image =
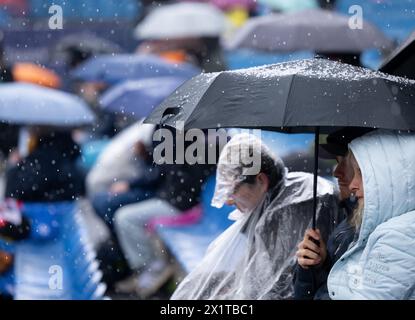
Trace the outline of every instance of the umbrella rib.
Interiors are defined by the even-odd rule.
[[[291,77],[291,79],[288,93],[287,95],[285,107],[283,121],[283,127],[285,127],[286,119],[287,114],[286,111],[288,108],[289,99],[291,95],[293,84],[294,79],[296,75],[297,74],[293,74]]]
[[[222,74],[226,72],[227,71],[222,71],[224,72],[220,72],[211,82],[208,87],[210,87]],[[203,99],[207,94],[208,90],[206,89],[199,99],[197,104],[196,105],[200,104]],[[191,116],[192,114],[192,113],[196,107],[195,107],[189,114],[186,119],[185,122],[187,122]]]

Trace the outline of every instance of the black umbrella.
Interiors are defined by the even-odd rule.
[[[199,75],[185,83],[152,112],[145,122],[172,126],[180,129],[229,127],[256,128],[286,132],[315,132],[315,146],[314,192],[316,196],[317,178],[318,138],[320,131],[330,132],[339,127],[365,127],[408,130],[415,129],[415,82],[362,68],[322,59],[296,61],[253,68]]]
[[[415,79],[415,32],[413,32],[407,40],[403,44],[393,51],[391,55],[385,59],[380,68],[380,71],[388,73],[399,76]]]

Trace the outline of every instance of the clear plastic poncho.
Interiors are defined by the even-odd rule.
[[[275,164],[282,174],[279,183],[267,192],[258,206],[249,212],[233,211],[229,217],[236,221],[216,239],[210,245],[202,261],[178,286],[171,299],[288,299],[293,296],[293,276],[296,259],[297,244],[303,239],[306,229],[311,228],[313,212],[313,175],[300,172],[288,173],[281,160],[275,157],[263,143],[259,150],[272,155]],[[221,154],[217,171],[217,181],[213,205],[219,206],[224,203],[237,183],[243,181],[241,166],[226,163],[226,155],[233,143],[242,143],[247,138],[237,135],[227,144]],[[337,197],[334,193],[334,186],[326,180],[318,178],[318,189],[317,226],[321,231],[325,241],[339,221],[339,212],[337,204]]]

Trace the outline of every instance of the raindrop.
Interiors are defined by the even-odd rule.
[[[393,95],[397,95],[399,92],[399,88],[396,86],[392,86],[391,89],[391,91]]]
[[[399,104],[395,102],[394,101],[391,105],[391,114],[395,116],[397,116],[401,115],[401,108]]]

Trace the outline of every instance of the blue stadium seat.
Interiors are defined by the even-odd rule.
[[[7,271],[7,272],[2,274],[0,277],[0,295],[2,295],[13,296],[14,294],[15,283],[14,279],[14,272],[13,267],[12,269]]]
[[[26,240],[20,242],[15,245],[15,264],[14,268],[15,282],[15,299],[78,299],[82,300],[97,299],[102,299],[106,289],[105,284],[101,283],[102,273],[98,267],[98,263],[95,259],[96,255],[92,246],[89,241],[82,215],[79,211],[76,202],[64,202],[60,203],[24,203],[23,212],[30,220],[32,228],[30,237]]]

